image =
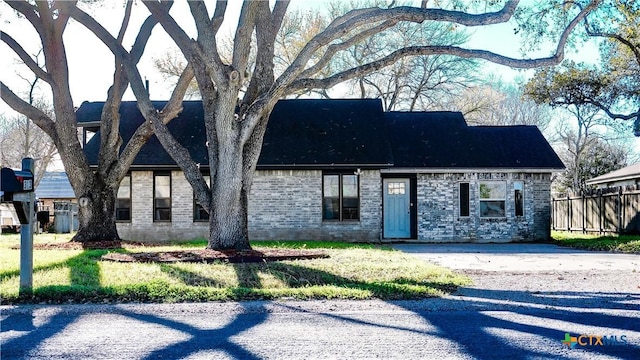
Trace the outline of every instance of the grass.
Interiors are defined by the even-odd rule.
[[[558,245],[593,251],[607,251],[640,254],[640,236],[636,235],[602,236],[576,233],[562,232],[552,232],[552,238]]]
[[[335,242],[253,242],[255,248],[268,247],[320,248],[331,256],[327,259],[304,260],[243,264],[212,263],[119,263],[100,260],[101,256],[112,250],[34,250],[33,290],[31,294],[19,293],[19,251],[11,248],[19,243],[19,235],[1,235],[0,240],[0,299],[3,304],[22,303],[145,302],[193,302],[288,298],[299,299],[412,299],[439,296],[452,292],[459,286],[469,284],[470,279],[389,248],[368,244],[350,244]],[[205,241],[194,241],[186,243],[173,244],[157,248],[129,247],[119,251],[164,251],[205,246]],[[35,243],[63,242],[69,240],[68,235],[35,235]]]

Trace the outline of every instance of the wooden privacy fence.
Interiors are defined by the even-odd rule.
[[[640,188],[639,186],[601,189],[589,194],[571,195],[552,199],[552,230],[604,234],[608,233],[623,234],[640,234]]]

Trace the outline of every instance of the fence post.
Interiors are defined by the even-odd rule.
[[[587,201],[584,195],[584,192],[580,192],[580,195],[582,199],[582,233],[585,234],[587,233]]]
[[[598,191],[598,203],[599,231],[599,235],[602,235],[603,231],[603,220],[602,201],[603,197],[602,196],[602,192],[600,191]]]
[[[618,223],[617,226],[617,232],[619,236],[622,232],[622,187],[619,187],[617,196],[617,200],[616,207],[617,205],[616,214]]]
[[[571,232],[571,228],[572,218],[571,220],[572,214],[572,206],[570,197],[568,194],[567,199],[567,228],[569,232]]]

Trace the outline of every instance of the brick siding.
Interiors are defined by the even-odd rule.
[[[550,174],[490,172],[486,173],[422,173],[417,175],[417,230],[418,240],[432,242],[493,242],[545,240],[549,238],[550,227]],[[382,179],[379,171],[369,170],[362,171],[360,177],[360,221],[322,221],[322,170],[271,170],[256,172],[249,202],[249,233],[251,239],[304,240],[381,241],[382,228]],[[191,187],[179,171],[171,172],[172,222],[153,222],[153,171],[133,171],[132,176],[132,222],[118,222],[118,230],[122,238],[140,241],[165,241],[169,240],[203,238],[208,236],[208,222],[193,222],[193,197]],[[479,183],[485,180],[507,182],[506,218],[481,218],[479,212]],[[459,186],[460,182],[468,182],[470,186],[470,217],[459,217]],[[513,184],[516,180],[524,183],[524,216],[514,217],[514,197]]]
[[[417,182],[418,220],[418,239],[423,241],[444,242],[495,242],[547,240],[549,236],[550,202],[550,174],[508,173],[481,173],[451,174],[441,173],[439,174],[419,174]],[[481,181],[504,181],[506,186],[505,218],[480,218],[479,200],[479,189]],[[459,186],[461,182],[469,182],[470,205],[468,218],[459,216]],[[514,182],[521,181],[524,185],[524,215],[515,217]]]

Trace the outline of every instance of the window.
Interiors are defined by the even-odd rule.
[[[459,215],[462,217],[466,217],[470,216],[470,200],[469,183],[460,183],[459,186],[460,191],[459,194]]]
[[[167,173],[154,173],[154,221],[171,221],[171,176]]]
[[[116,201],[116,221],[131,221],[131,176],[127,174],[122,180],[120,184],[117,192]]]
[[[358,175],[351,174],[327,174],[323,175],[323,220],[335,220],[339,221],[350,220],[359,220],[359,179]]]
[[[404,195],[406,191],[404,182],[389,182],[387,185],[387,193],[390,195]]]
[[[196,199],[195,198],[195,193],[194,195],[194,211],[193,218],[194,222],[204,222],[209,220],[209,215],[201,205],[197,203]],[[210,177],[208,176],[203,176],[205,180],[206,184],[210,186]]]
[[[524,198],[523,194],[524,190],[524,183],[519,181],[514,183],[514,202],[515,216],[523,216],[524,214]]]
[[[480,217],[505,217],[506,182],[482,182],[480,185]]]

